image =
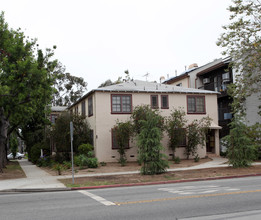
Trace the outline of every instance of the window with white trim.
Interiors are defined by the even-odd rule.
[[[112,113],[131,113],[132,109],[132,96],[130,95],[111,95],[111,109]]]

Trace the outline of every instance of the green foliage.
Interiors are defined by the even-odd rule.
[[[21,29],[16,30],[10,29],[4,18],[4,14],[3,11],[0,15],[0,64],[0,121],[5,122],[0,124],[0,131],[11,132],[18,128],[30,127],[26,125],[33,117],[44,118],[45,107],[51,100],[51,96],[53,91],[51,87],[54,81],[54,78],[51,73],[53,72],[56,61],[51,59],[53,55],[53,51],[47,49],[44,56],[42,50],[37,47],[36,40],[25,36]],[[4,163],[2,154],[7,152],[2,151],[5,147],[6,140],[0,142],[0,170]],[[0,137],[7,138],[5,135],[0,134]],[[29,148],[33,146],[32,143]]]
[[[42,144],[40,143],[33,145],[30,151],[30,158],[31,162],[35,164],[35,162],[36,164],[41,155]]]
[[[83,143],[88,143],[91,141],[89,140],[90,134],[89,136],[90,129],[88,124],[85,120],[84,117],[77,115],[71,115],[67,112],[62,114],[58,117],[54,126],[54,130],[51,134],[56,144],[57,151],[60,152],[68,152],[71,150],[70,131],[70,124],[71,120],[73,122],[74,132],[73,140],[74,152],[78,152],[78,146],[79,146]]]
[[[133,132],[137,134],[140,134],[142,125],[142,121],[150,120],[149,119],[149,114],[147,113],[151,112],[151,107],[148,105],[141,105],[135,107],[131,116],[132,121],[133,125]],[[160,115],[158,110],[154,110],[155,114],[157,114],[159,118],[159,119],[157,122],[157,126],[162,132],[164,129],[164,118],[161,116]]]
[[[175,151],[176,149],[179,145],[185,135],[185,125],[187,121],[185,118],[186,113],[185,113],[183,109],[179,108],[180,109],[173,109],[170,115],[167,119],[166,124],[166,130],[169,137],[169,146],[172,150],[172,158],[174,161],[175,157]]]
[[[200,160],[200,158],[198,154],[196,154],[194,158],[194,162],[199,162]]]
[[[43,152],[45,152],[49,150],[49,146],[47,146],[43,141],[42,143],[38,143],[32,146],[30,150],[30,158],[29,158],[32,163],[37,164],[40,158],[41,154],[41,150],[42,148]]]
[[[54,87],[53,100],[52,99],[53,105],[62,106],[66,106],[72,104],[82,97],[83,93],[85,92],[87,88],[87,84],[82,77],[78,77],[74,76],[67,72],[65,74],[65,68],[61,63],[57,63],[56,69],[55,76],[56,79],[54,83]]]
[[[198,120],[193,120],[192,123],[189,124],[186,129],[187,137],[187,141],[188,141],[187,145],[185,149],[185,154],[187,157],[188,160],[190,155],[194,156],[197,153],[198,145],[200,145],[203,147],[204,143],[205,145],[206,136],[206,132],[208,131],[211,121],[212,120],[208,117],[203,117],[202,119]]]
[[[259,99],[260,97],[261,79],[260,75],[261,69],[261,28],[260,24],[261,18],[261,9],[259,0],[232,0],[232,4],[228,9],[230,13],[230,24],[224,26],[224,32],[218,40],[217,45],[224,48],[223,54],[232,57],[232,61],[230,65],[233,69],[238,74],[234,83],[229,89],[229,93],[233,98],[232,109],[234,113],[239,113],[243,115],[245,114],[245,107],[244,102],[247,97],[254,93],[259,93]]]
[[[157,111],[154,111],[145,107],[146,112],[143,118],[147,120],[142,120],[137,121],[139,129],[138,140],[138,148],[139,160],[142,164],[141,170],[141,174],[148,175],[159,174],[165,172],[168,166],[168,162],[165,155],[160,152],[164,149],[163,148],[160,142],[162,138],[162,131],[159,125],[161,125],[162,121],[162,117],[158,113]]]
[[[86,155],[82,154],[81,154],[77,156],[74,156],[74,163],[75,165],[80,167],[80,169],[83,169],[84,167],[93,168],[97,168],[98,166],[98,162],[97,158],[91,157],[87,157]],[[88,156],[92,156],[94,155],[90,155]]]
[[[174,163],[176,164],[180,164],[181,160],[180,157],[174,157]]]
[[[55,154],[55,158],[54,158],[56,162],[61,164],[65,161],[69,161],[71,160],[70,156],[70,152],[58,152]]]
[[[54,162],[51,158],[50,156],[43,156],[45,157],[41,157],[38,159],[36,164],[38,165],[36,166],[43,167],[50,167],[52,166]]]
[[[93,158],[94,156],[94,152],[93,151],[89,151],[87,154],[88,159],[89,158]]]
[[[88,157],[85,155],[81,154],[78,156],[78,160],[79,164],[77,164],[81,167],[79,168],[82,168],[86,166],[87,168],[88,164]]]
[[[18,147],[18,142],[17,138],[13,133],[10,137],[10,144],[9,142],[10,146],[9,144],[11,152],[13,156],[13,158],[15,158],[17,153]]]
[[[74,130],[73,143],[75,147],[75,152],[77,152],[77,147],[84,143],[91,143],[90,136],[90,126],[87,121],[86,121],[84,116],[76,115],[74,114],[72,119],[73,125]]]
[[[226,143],[227,151],[227,155],[229,162],[234,168],[241,167],[246,167],[250,166],[253,161],[257,158],[257,149],[254,143],[255,143],[253,139],[249,136],[248,129],[248,127],[242,122],[242,118],[236,116],[232,121],[230,124],[230,134],[223,138],[224,143]]]
[[[57,118],[52,134],[54,140],[56,145],[57,152],[61,152],[70,151],[71,146],[70,143],[70,122],[72,119],[71,115],[68,113],[63,113]]]
[[[81,161],[80,160],[79,156],[75,155],[77,156],[74,156],[74,163],[76,166],[80,166]]]
[[[124,80],[122,77],[118,77],[118,78],[117,80],[113,82],[109,79],[107,80],[103,83],[99,85],[99,88],[108,86],[117,84],[125,82],[130,80],[130,75],[128,70],[126,70],[124,71],[125,75]]]
[[[126,157],[125,150],[131,137],[132,133],[132,125],[130,121],[125,122],[121,122],[117,121],[117,122],[113,129],[116,133],[116,139],[119,147],[118,151],[120,155],[119,162],[123,167],[125,165],[127,161]]]
[[[53,170],[56,170],[58,173],[58,175],[61,175],[63,170],[65,169],[63,165],[58,163],[53,166]]]
[[[102,166],[106,166],[107,164],[108,163],[101,161],[103,162],[100,162],[101,167]]]
[[[87,160],[87,164],[88,168],[97,168],[98,166],[98,159],[96,158],[88,158]]]
[[[87,156],[90,151],[93,151],[94,148],[93,147],[91,144],[81,144],[78,148],[78,150],[79,154],[83,154]]]
[[[72,165],[73,164],[69,161],[63,161],[63,166],[67,169],[71,169]]]

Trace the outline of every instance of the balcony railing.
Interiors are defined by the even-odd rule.
[[[222,93],[217,97],[222,97],[227,95],[227,84],[213,85],[216,83],[212,82],[210,83],[205,84],[202,86],[198,87],[198,89],[199,89],[214,91]]]

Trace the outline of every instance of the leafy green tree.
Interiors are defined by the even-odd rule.
[[[117,84],[122,83],[128,81],[130,81],[130,75],[128,70],[126,70],[124,71],[125,75],[124,80],[122,77],[118,77],[118,78],[117,80],[113,82],[109,79],[104,82],[103,83],[99,85],[99,88],[108,86]]]
[[[178,109],[173,109],[170,115],[167,119],[166,125],[166,129],[169,137],[169,146],[172,150],[172,158],[174,161],[175,157],[175,152],[180,143],[183,139],[185,135],[185,125],[187,121],[185,117],[186,113],[180,108]]]
[[[187,157],[188,160],[190,155],[195,156],[199,145],[204,145],[206,140],[206,133],[208,130],[210,126],[211,120],[209,117],[203,117],[202,119],[198,120],[196,119],[191,122],[187,127],[186,129],[187,137],[187,144],[185,150],[185,154]]]
[[[82,77],[78,77],[74,76],[69,73],[65,73],[65,67],[63,67],[61,63],[58,63],[58,67],[56,67],[56,72],[55,70],[54,75],[56,79],[53,86],[55,90],[53,94],[53,97],[52,104],[56,106],[66,106],[72,104],[78,100],[84,93],[87,89],[87,84]]]
[[[40,61],[41,50],[36,49],[36,40],[27,38],[20,29],[16,30],[10,29],[4,19],[4,13],[2,12],[0,16],[0,51],[1,49],[0,58],[0,136],[0,170],[7,164],[6,153],[7,149],[6,145],[9,134],[19,126],[26,123],[37,110],[37,106],[43,106],[51,100],[52,89],[51,86],[54,80],[47,68],[43,66],[41,60]],[[52,58],[52,53],[48,53],[44,56],[48,59]],[[50,69],[56,62],[50,61]],[[45,99],[45,103],[41,101]]]
[[[148,105],[140,105],[135,107],[131,116],[132,121],[133,125],[133,131],[135,134],[139,134],[141,132],[142,122],[143,121],[149,120],[149,116],[148,112],[152,111],[150,106]],[[164,129],[164,119],[162,116],[158,122],[157,126],[162,132]],[[159,115],[159,111],[156,109],[154,110],[155,114]]]
[[[104,87],[112,85],[114,85],[114,83],[109,79],[104,82],[100,84],[98,88]]]
[[[242,118],[238,116],[235,116],[230,124],[230,134],[225,137],[221,140],[226,144],[227,150],[227,156],[229,160],[229,164],[230,164],[235,168],[242,167],[246,167],[250,166],[253,161],[257,158],[257,146],[255,146],[255,141],[252,137],[251,139],[251,135],[249,132],[249,128],[242,122]]]
[[[13,156],[13,158],[15,158],[18,150],[18,142],[17,137],[13,134],[11,135],[10,136],[10,140],[9,144],[11,152]]]
[[[142,165],[141,170],[141,174],[148,175],[159,174],[165,172],[168,166],[168,162],[165,155],[161,152],[164,149],[161,143],[162,135],[163,137],[163,132],[159,126],[162,122],[162,116],[159,115],[157,111],[154,111],[150,109],[147,109],[145,117],[146,120],[140,119],[139,125],[138,142],[138,152],[139,160]]]
[[[118,151],[120,155],[119,162],[123,167],[126,163],[127,162],[126,155],[125,151],[129,141],[132,135],[132,125],[130,121],[125,122],[121,122],[117,121],[117,122],[113,129],[116,133],[116,137],[117,143],[119,147]]]
[[[259,0],[232,0],[232,4],[228,9],[230,13],[230,24],[223,27],[225,31],[218,40],[217,45],[224,48],[223,54],[232,57],[231,68],[238,74],[234,83],[229,89],[229,93],[233,98],[232,108],[235,113],[243,115],[245,114],[245,107],[244,103],[247,97],[251,96],[253,94],[258,94],[259,98],[261,94],[261,74],[260,76],[261,68],[261,18],[261,4]]]
[[[56,146],[57,152],[70,152],[71,147],[70,142],[70,123],[72,120],[74,129],[73,138],[74,152],[77,152],[78,148],[81,144],[85,144],[90,143],[90,128],[84,117],[79,115],[71,115],[67,112],[65,112],[58,117],[54,126],[53,131],[51,134],[53,137]]]

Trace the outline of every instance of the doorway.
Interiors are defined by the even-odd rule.
[[[207,134],[206,141],[206,149],[207,153],[215,153],[215,130],[211,129],[210,129]]]

